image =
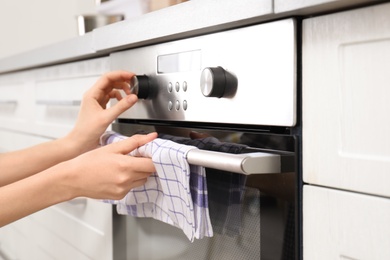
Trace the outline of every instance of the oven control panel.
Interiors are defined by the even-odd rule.
[[[274,126],[294,126],[296,122],[296,27],[294,19],[288,19],[270,23],[262,24],[190,38],[127,50],[110,54],[111,70],[128,70],[137,74],[130,83],[132,92],[138,95],[139,99],[136,105],[118,117],[121,118],[201,122],[243,124]]]

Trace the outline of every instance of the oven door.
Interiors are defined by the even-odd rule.
[[[187,259],[296,259],[297,239],[297,198],[296,194],[298,185],[295,167],[296,155],[296,139],[293,135],[281,133],[276,134],[263,130],[227,130],[216,125],[200,127],[188,126],[172,126],[167,123],[147,122],[131,122],[131,120],[121,120],[113,126],[113,130],[127,136],[142,132],[158,131],[160,138],[169,137],[179,141],[212,137],[224,144],[236,145],[240,148],[233,153],[240,153],[263,152],[267,154],[275,154],[281,157],[281,166],[279,172],[268,173],[263,170],[259,173],[245,174],[216,169],[220,167],[219,163],[206,168],[210,218],[214,233],[214,237],[197,240],[191,243],[181,230],[162,222],[152,219],[118,215],[114,215],[114,259],[159,259]],[[237,181],[242,183],[237,187]],[[223,157],[225,153],[219,153]]]

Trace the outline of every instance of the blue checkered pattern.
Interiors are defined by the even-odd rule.
[[[189,165],[184,155],[190,150],[199,148],[192,146],[179,144],[172,141],[157,138],[151,142],[132,151],[129,155],[135,156],[151,157],[157,171],[149,177],[145,185],[132,189],[122,200],[116,201],[105,201],[113,204],[117,204],[117,210],[119,214],[124,214],[139,217],[150,217],[164,222],[179,228],[181,228],[190,241],[207,237],[213,236],[213,232],[209,215],[206,175],[204,167],[199,166]],[[122,140],[128,138],[113,132],[106,132],[101,138],[101,145],[104,145]]]
[[[247,177],[246,175],[207,168],[206,170],[207,176],[208,198],[210,218],[213,226],[213,230],[214,234],[221,234],[233,237],[241,233],[242,225],[242,202],[246,188],[245,186]],[[209,137],[198,139],[190,139],[185,137],[173,136],[165,134],[159,134],[159,138],[170,140],[182,144],[194,146],[200,149],[235,154],[239,154],[249,146],[246,145],[219,141],[216,137]]]

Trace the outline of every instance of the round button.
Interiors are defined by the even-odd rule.
[[[170,82],[169,81],[167,88],[168,92],[171,93],[173,89],[173,84]]]
[[[176,110],[180,110],[180,104],[179,100],[176,100],[175,104],[175,108]]]
[[[175,86],[176,92],[179,92],[180,88],[180,86],[179,82],[176,82]]]
[[[185,80],[182,85],[183,91],[186,92],[187,90],[187,86],[188,88],[187,83]]]
[[[168,103],[168,109],[170,112],[173,108],[173,103],[174,102],[170,101]]]
[[[188,105],[186,100],[184,100],[183,103],[183,110],[187,110]]]
[[[141,99],[145,99],[147,98],[149,94],[150,84],[148,76],[142,76],[136,75],[138,76],[133,76],[130,81],[130,89],[131,93],[135,94]]]
[[[201,90],[204,96],[209,97],[222,97],[224,94],[226,85],[226,81],[225,70],[221,67],[208,67],[210,68],[206,68],[202,71],[201,78]]]

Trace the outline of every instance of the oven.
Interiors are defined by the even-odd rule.
[[[115,52],[110,55],[111,70],[125,69],[134,72],[138,76],[131,82],[132,90],[140,98],[136,105],[119,116],[112,126],[113,130],[128,137],[137,133],[158,132],[159,136],[182,144],[207,143],[196,151],[191,151],[186,155],[189,163],[206,167],[210,219],[215,235],[190,242],[180,229],[153,219],[114,214],[113,230],[114,234],[114,259],[262,259],[300,259],[301,221],[300,143],[301,133],[298,113],[297,64],[297,20],[286,19],[187,38]],[[216,143],[217,149],[209,149],[208,142]]]

